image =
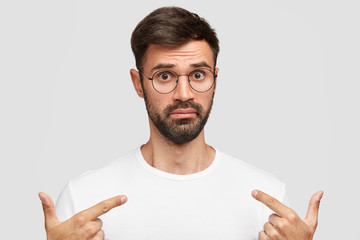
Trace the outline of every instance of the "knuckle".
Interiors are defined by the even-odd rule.
[[[279,221],[276,223],[276,227],[279,229],[283,229],[287,226],[286,225],[283,221]]]
[[[97,224],[92,223],[88,223],[90,224],[87,224],[86,228],[86,232],[90,235],[92,236],[96,234],[99,230],[97,226],[95,225]]]
[[[291,212],[288,216],[288,220],[291,222],[296,222],[298,217],[296,214],[297,213]]]
[[[277,239],[279,235],[277,232],[278,231],[272,230],[271,230],[267,232],[267,234],[272,240],[272,238]]]
[[[263,226],[264,231],[267,227],[268,225],[268,222],[266,222]]]
[[[49,206],[45,205],[43,205],[43,211],[44,213],[48,213],[52,210],[51,209]]]
[[[98,227],[98,231],[99,230],[102,228],[103,224],[102,220],[98,218],[93,221],[96,225]]]
[[[97,218],[97,220],[100,226],[104,225],[103,224],[103,221],[99,218]]]
[[[83,213],[78,213],[80,214],[75,215],[74,222],[75,220],[75,225],[78,226],[83,226],[85,224],[86,220],[86,219]]]
[[[266,199],[265,204],[268,206],[272,206],[274,203],[273,199]]]
[[[110,209],[108,205],[106,203],[102,202],[99,206],[102,213],[107,213]]]

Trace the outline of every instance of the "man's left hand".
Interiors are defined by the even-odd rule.
[[[323,195],[322,191],[315,193],[312,197],[310,201],[308,209],[307,214],[304,220],[299,217],[295,211],[288,207],[283,204],[276,199],[258,190],[254,190],[251,195],[257,200],[261,202],[276,213],[269,216],[269,221],[265,223],[263,231],[260,232],[258,239],[261,240],[312,240],[317,226],[318,220],[318,214],[320,201]]]

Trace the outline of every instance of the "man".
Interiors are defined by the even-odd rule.
[[[284,184],[272,176],[225,154],[206,144],[204,134],[204,126],[210,114],[217,83],[218,70],[216,63],[219,48],[217,36],[214,31],[205,20],[181,8],[172,7],[157,9],[142,20],[133,32],[131,42],[138,70],[130,69],[131,78],[136,92],[145,102],[149,118],[150,138],[148,142],[129,154],[96,171],[89,172],[69,182],[62,192],[58,200],[56,210],[50,197],[43,193],[39,194],[45,214],[45,226],[48,240],[73,239],[104,239],[104,235],[110,239],[188,239],[235,239],[241,240],[252,239],[312,239],[316,228],[319,203],[323,192],[315,193],[310,202],[308,213],[305,219],[301,220],[293,210],[285,206],[286,196]]]

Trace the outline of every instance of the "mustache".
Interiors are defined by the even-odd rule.
[[[170,105],[165,108],[164,112],[166,116],[170,116],[171,112],[172,112],[177,109],[180,109],[193,108],[199,115],[202,111],[202,106],[199,104],[192,102],[179,102],[173,105]]]

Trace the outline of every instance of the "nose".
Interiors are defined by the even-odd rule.
[[[188,76],[180,75],[179,77],[177,86],[174,91],[174,99],[177,100],[185,102],[194,99],[194,91],[191,87],[189,83]]]

